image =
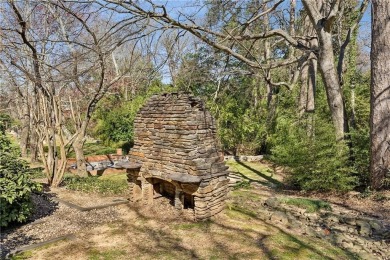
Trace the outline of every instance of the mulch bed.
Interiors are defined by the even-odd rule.
[[[64,188],[58,188],[51,192],[46,192],[39,194],[32,194],[33,203],[36,205],[34,214],[30,217],[27,223],[11,226],[1,231],[0,237],[1,241],[1,258],[4,258],[8,253],[17,248],[28,245],[39,243],[62,236],[75,233],[87,228],[92,228],[103,223],[109,223],[119,220],[126,213],[125,208],[112,206],[106,207],[107,203],[124,204],[124,198],[112,197],[103,197],[93,194],[87,194],[79,192],[72,192],[68,191]],[[70,207],[61,201],[66,201],[67,198],[72,198],[71,202],[73,202],[85,207],[94,207],[105,206],[102,208],[83,211],[75,207]],[[60,203],[55,200],[60,197]],[[120,198],[122,203],[118,203]]]

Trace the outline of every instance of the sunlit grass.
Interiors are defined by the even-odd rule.
[[[275,175],[273,170],[269,167],[267,165],[255,162],[242,162],[230,160],[226,163],[229,167],[230,171],[237,174],[241,176],[243,180],[243,185],[245,185],[245,182],[252,183],[257,183],[268,186],[277,187],[281,187],[284,185],[281,183],[282,177]]]
[[[306,210],[306,212],[311,213],[316,212],[322,209],[327,210],[331,210],[331,207],[329,203],[324,201],[302,198],[281,198],[280,201],[285,204],[290,205],[296,206],[298,207]]]
[[[112,147],[107,146],[102,143],[86,143],[83,149],[85,157],[86,156],[99,155],[103,155],[112,154],[116,153],[116,149]],[[75,156],[75,154],[73,150],[71,149],[69,155],[68,153],[68,158],[74,158]]]
[[[126,251],[122,250],[118,250],[114,249],[110,250],[104,250],[102,251],[95,249],[88,251],[88,259],[91,260],[102,260],[102,259],[106,260],[110,260],[125,259],[126,255]]]

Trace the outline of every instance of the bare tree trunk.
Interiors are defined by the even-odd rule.
[[[72,146],[75,152],[76,161],[77,169],[77,175],[81,177],[88,177],[88,173],[86,167],[86,162],[84,153],[83,149],[85,140],[85,134],[81,132],[79,133],[78,133],[73,142]]]
[[[30,149],[30,162],[34,162],[38,161],[38,155],[39,149],[38,147],[39,137],[37,133],[37,127],[35,119],[36,119],[37,107],[37,101],[38,103],[37,94],[34,90],[31,96],[30,109],[30,141],[29,145]]]
[[[34,129],[35,128],[31,128],[32,130],[30,132],[30,146],[29,144],[30,150],[30,161],[33,162],[37,162],[38,160],[38,149],[37,147],[38,137]]]
[[[61,109],[61,101],[59,96],[55,96],[53,99],[53,110],[54,118],[53,131],[55,131],[55,137],[57,137],[57,141],[54,137],[55,143],[54,148],[56,149],[55,160],[55,169],[56,173],[54,176],[52,186],[56,187],[59,186],[62,181],[66,168],[67,159],[66,154],[66,150],[65,148],[67,143],[65,139],[62,127],[63,121],[63,117]],[[57,154],[57,143],[58,141],[59,154]]]
[[[308,62],[306,62],[302,65],[301,72],[301,80],[300,78],[301,87],[300,89],[298,109],[299,117],[302,117],[304,114],[306,110],[307,102],[307,96],[308,86],[307,81],[308,83],[308,77],[309,67]]]
[[[390,63],[389,55],[390,53],[390,2],[386,1],[372,0],[372,34],[371,57],[371,100],[370,129],[370,163],[371,185],[373,189],[379,189],[387,185],[384,181],[389,175],[390,167],[390,107],[389,103],[390,97],[390,73],[389,75]]]
[[[314,112],[315,110],[315,100],[316,84],[317,64],[317,60],[314,58],[309,60],[309,76],[307,90],[307,99],[306,112]]]
[[[309,69],[308,88],[307,99],[306,112],[314,112],[315,110],[315,100],[316,84],[317,68],[317,64],[318,64],[316,55],[314,53],[310,53],[308,60],[309,65]],[[312,39],[310,45],[313,49],[317,49],[318,47],[318,43],[317,39]]]
[[[21,153],[22,157],[26,158],[27,156],[29,139],[30,127],[30,114],[28,102],[26,99],[27,99],[27,96],[23,98],[23,107],[22,124],[22,128],[20,136],[20,145]]]
[[[69,102],[70,104],[72,117],[76,128],[76,131],[74,139],[72,143],[72,147],[75,153],[77,170],[77,175],[81,177],[88,177],[88,174],[86,168],[86,162],[83,147],[84,149],[85,138],[86,134],[86,130],[89,123],[89,117],[85,118],[85,120],[81,122],[80,112],[78,108],[77,110],[77,103],[76,106],[76,110],[74,107],[73,102],[71,98],[69,98]]]
[[[267,109],[268,113],[267,120],[267,129],[271,132],[272,132],[274,127],[276,118],[277,103],[277,94],[276,96],[274,86],[270,83],[271,79],[271,70],[265,70],[265,77],[267,81],[266,83],[267,95]],[[270,42],[266,39],[264,42],[264,60],[268,61],[270,59],[271,55],[271,49]],[[269,16],[265,14],[264,19],[264,25],[267,31],[268,29],[269,31]]]
[[[295,35],[295,18],[296,4],[296,0],[291,0],[290,3],[290,9],[289,14],[290,18],[289,25],[289,33],[293,38]],[[295,49],[293,46],[289,46],[289,55],[288,53],[289,58],[293,58],[295,54]]]
[[[316,86],[317,66],[318,65],[316,53],[312,52],[309,55],[307,60],[303,62],[300,69],[301,84],[298,107],[298,112],[300,119],[304,114],[306,112],[315,112],[315,96]],[[303,21],[303,28],[305,31],[304,33],[308,35],[311,39],[309,42],[309,46],[314,50],[318,49],[318,41],[316,36],[316,32],[310,19],[307,15]],[[307,124],[311,124],[313,120],[307,120]],[[313,129],[314,126],[307,127]]]

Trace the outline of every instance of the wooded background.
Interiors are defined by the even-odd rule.
[[[136,113],[147,98],[156,93],[178,91],[191,92],[204,100],[218,122],[219,143],[226,154],[265,154],[275,163],[288,167],[291,185],[306,190],[323,190],[380,189],[388,187],[390,182],[389,127],[390,66],[388,56],[390,52],[390,23],[387,18],[390,14],[389,1],[327,0],[316,1],[312,0],[178,1],[62,1],[8,1],[0,2],[0,81],[0,113],[10,115],[20,140],[21,155],[35,161],[42,160],[50,185],[57,186],[62,181],[69,151],[75,151],[79,176],[87,176],[84,154],[85,143],[92,137],[114,147],[130,147],[133,139],[132,123]],[[369,8],[372,12],[372,28],[361,22],[370,18]]]

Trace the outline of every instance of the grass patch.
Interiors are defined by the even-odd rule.
[[[211,254],[208,259],[211,260],[215,260],[226,259],[230,260],[249,259],[261,259],[257,253],[245,252],[240,252],[227,255],[227,253],[226,252],[221,250],[222,249],[214,249],[210,251]]]
[[[212,222],[210,221],[204,221],[200,222],[188,223],[183,223],[175,225],[174,229],[179,230],[184,230],[199,229],[203,231],[205,231],[209,230],[210,226]]]
[[[270,249],[269,254],[270,259],[283,259],[287,260],[294,259],[339,259],[351,259],[351,255],[349,255],[349,252],[345,252],[340,248],[335,247],[331,246],[328,242],[315,239],[308,240],[303,238],[299,238],[289,234],[282,232],[272,236],[267,236],[263,241],[263,246]]]
[[[250,209],[248,209],[234,203],[227,205],[226,214],[228,216],[231,218],[236,219],[245,219],[245,220],[258,217],[257,216],[257,213],[254,211]]]
[[[234,172],[239,174],[243,178],[243,182],[239,183],[237,188],[242,188],[239,186],[247,186],[253,182],[268,186],[275,187],[282,187],[283,185],[277,177],[269,167],[263,164],[252,162],[243,162],[230,160],[225,163],[229,166],[230,170]]]
[[[67,189],[72,190],[85,192],[90,193],[98,193],[106,195],[116,195],[125,193],[127,191],[128,187],[126,176],[125,174],[118,174],[114,175],[102,176],[100,177],[96,176],[92,176],[84,178],[76,176],[65,176],[64,180],[63,182]]]
[[[324,201],[319,200],[315,200],[303,198],[283,198],[279,200],[284,204],[296,206],[303,209],[306,209],[306,212],[311,213],[316,212],[322,209],[326,210],[331,211],[332,209],[329,203]]]
[[[120,259],[122,256],[122,260],[127,254],[126,251],[122,250],[110,250],[104,251],[92,250],[88,252],[88,259],[91,260],[113,260]]]
[[[10,257],[11,260],[19,260],[28,259],[32,257],[33,255],[31,251],[26,251],[21,253]]]
[[[230,196],[233,198],[237,199],[237,202],[244,202],[240,200],[238,199],[241,199],[247,201],[255,201],[257,202],[262,200],[262,196],[253,192],[247,190],[237,189],[230,193]]]
[[[127,182],[127,178],[126,173],[113,173],[115,174],[111,174],[100,176],[99,178],[100,180],[104,180],[119,181]]]
[[[243,182],[239,182],[235,184],[233,188],[234,190],[241,189],[249,189],[251,188],[250,183],[249,181],[241,181]]]
[[[85,157],[86,156],[99,155],[112,154],[116,153],[116,148],[110,147],[108,147],[102,143],[86,143],[83,149]],[[73,149],[71,149],[69,155],[68,153],[68,158],[74,158],[75,156]]]

